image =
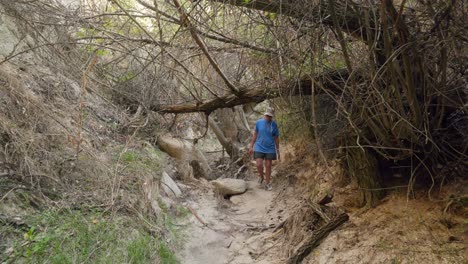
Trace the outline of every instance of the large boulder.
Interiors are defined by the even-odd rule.
[[[233,195],[240,194],[244,193],[247,189],[247,184],[244,180],[238,179],[226,178],[222,178],[224,179],[219,179],[211,181],[211,182],[216,188],[218,192],[222,195]]]
[[[161,187],[164,191],[169,197],[179,197],[183,194],[182,193],[180,189],[173,179],[164,171],[162,174],[161,183]]]

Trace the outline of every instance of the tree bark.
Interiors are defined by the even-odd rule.
[[[232,159],[238,159],[240,151],[240,149],[238,145],[230,139],[225,136],[225,134],[214,120],[210,116],[209,121],[209,125],[212,130],[215,134],[218,140],[221,144],[224,147],[231,158]]]
[[[357,182],[360,189],[360,202],[361,206],[373,207],[377,204],[384,194],[381,188],[381,179],[377,159],[368,149],[354,148],[347,148],[347,156],[346,160],[348,164],[348,168],[351,175]]]
[[[230,94],[211,99],[208,99],[199,103],[180,104],[170,105],[157,105],[150,108],[152,110],[161,113],[180,113],[203,112],[209,114],[215,110],[221,108],[231,108],[235,106],[251,103],[258,103],[268,99],[280,97],[303,95],[311,95],[312,91],[311,80],[303,79],[305,80],[293,81],[287,81],[280,85],[278,89],[262,89],[258,87],[266,87],[263,85],[257,85],[254,88],[244,91],[241,96]],[[321,87],[336,94],[340,94],[349,76],[347,70],[338,70],[328,72],[318,75],[315,79],[316,84],[319,83]],[[319,94],[324,89],[316,89]],[[274,85],[270,85],[270,87],[275,87]]]

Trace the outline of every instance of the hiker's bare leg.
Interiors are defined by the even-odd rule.
[[[263,178],[264,176],[263,159],[259,158],[257,158],[256,161],[257,170],[259,174],[259,178]]]
[[[266,158],[265,163],[265,183],[268,184],[270,183],[271,168],[272,164],[272,160],[267,160]]]

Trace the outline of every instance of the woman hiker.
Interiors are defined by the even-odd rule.
[[[249,152],[250,156],[253,153],[259,175],[259,179],[258,181],[261,185],[265,180],[265,189],[271,191],[272,187],[270,180],[271,172],[272,160],[280,160],[279,143],[279,131],[276,122],[272,120],[274,116],[274,109],[268,108],[264,114],[264,117],[256,122],[254,134],[250,143]],[[263,161],[265,161],[265,173],[264,168]]]

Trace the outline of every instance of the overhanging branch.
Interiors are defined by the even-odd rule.
[[[241,96],[237,96],[233,94],[229,94],[218,98],[209,99],[198,103],[167,105],[152,106],[151,110],[161,113],[184,113],[201,112],[210,113],[219,108],[230,108],[239,105],[250,103],[258,103],[268,99],[286,96],[311,95],[312,91],[311,80],[304,79],[297,81],[287,81],[280,85],[278,89],[260,89],[259,86],[242,92]],[[341,92],[349,74],[346,70],[337,70],[321,74],[315,78],[315,81],[322,83],[321,87],[337,94]]]
[[[236,39],[222,35],[220,32],[217,32],[210,28],[208,32],[195,28],[193,28],[199,35],[210,39],[229,44],[232,44],[237,46],[246,48],[262,52],[269,54],[273,54],[277,55],[279,54],[277,50],[257,45]],[[167,19],[166,21],[179,25],[183,25],[182,21],[178,18],[174,17],[167,13],[160,10],[154,6],[142,0],[137,0],[137,2],[147,8],[156,12]],[[213,32],[214,34],[208,33]]]
[[[287,16],[319,23],[330,26],[334,26],[332,18],[330,2],[326,0],[284,0],[280,1],[262,0],[252,0],[248,1],[242,0],[209,0],[209,1],[263,11],[276,13]],[[356,3],[350,0],[337,0],[333,2],[336,15],[337,21],[343,31],[355,37],[366,41],[368,32],[366,32],[365,27],[364,14],[367,13],[373,14],[374,20],[370,21],[370,26],[373,30],[377,29],[376,24],[377,15],[371,7]],[[372,36],[375,32],[369,32]]]

